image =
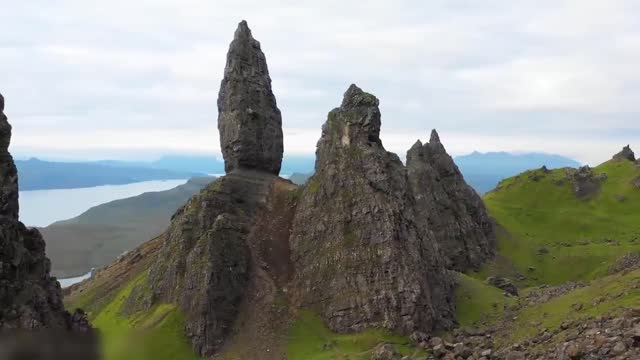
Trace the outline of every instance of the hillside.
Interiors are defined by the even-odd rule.
[[[166,191],[144,193],[134,197],[112,201],[92,208],[75,218],[58,222],[40,229],[47,243],[47,254],[51,257],[53,265],[52,272],[57,277],[69,277],[86,273],[92,268],[98,268],[110,263],[123,253],[136,247],[145,241],[156,236],[166,229],[172,214],[192,196],[215,178],[209,177],[191,178],[187,183]]]
[[[483,194],[495,188],[498,183],[503,179],[514,176],[524,171],[545,166],[550,169],[569,167],[577,167],[581,165],[576,161],[560,155],[541,153],[528,153],[518,154],[503,152],[490,152],[486,153],[474,152],[470,154],[455,157],[455,161],[469,183],[481,194]]]
[[[496,189],[485,196],[485,203],[501,228],[498,234],[500,258],[486,272],[508,275],[526,285],[557,284],[572,280],[589,280],[605,274],[618,258],[628,253],[640,251],[640,223],[637,215],[640,211],[640,189],[638,185],[640,169],[634,161],[624,160],[611,160],[592,169],[562,169],[550,170],[542,169],[532,170],[502,181]]]
[[[178,171],[144,167],[135,165],[125,166],[112,164],[108,165],[97,162],[50,162],[33,158],[28,160],[17,160],[16,164],[20,177],[20,191],[52,189],[64,189],[90,187],[105,185],[118,185],[151,180],[161,180],[184,179],[205,175],[194,171]]]

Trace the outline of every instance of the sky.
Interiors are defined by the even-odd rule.
[[[402,156],[417,139],[427,140],[432,128],[436,128],[449,152],[456,155],[477,151],[547,152],[561,154],[595,166],[629,143],[640,152],[640,15],[640,2],[635,0],[429,0],[360,1],[174,0],[47,0],[5,1],[0,16],[4,31],[0,32],[0,91],[7,98],[5,111],[15,130],[11,149],[16,155],[76,159],[150,159],[168,153],[220,153],[216,101],[228,47],[238,22],[245,18],[265,52],[277,100],[283,116],[285,155],[313,154],[328,112],[340,104],[343,93],[352,82],[381,99],[382,139],[386,148]]]

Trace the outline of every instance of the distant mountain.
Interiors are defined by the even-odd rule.
[[[455,161],[468,182],[481,194],[483,194],[495,188],[501,180],[515,175],[527,170],[538,168],[545,166],[550,169],[566,167],[577,167],[582,164],[574,160],[560,155],[539,153],[516,154],[504,152],[492,152],[484,153],[474,152],[468,155],[455,157]]]
[[[184,179],[205,174],[194,171],[180,171],[154,168],[131,164],[125,166],[123,162],[57,162],[43,161],[36,158],[26,160],[18,160],[16,163],[20,177],[20,190],[63,189],[99,186],[104,185],[116,185],[153,180],[161,180]]]
[[[297,172],[292,174],[289,178],[289,180],[298,185],[304,185],[311,175],[311,173],[299,173]]]
[[[504,152],[494,152],[484,153],[474,152],[468,155],[459,156],[454,159],[464,176],[466,180],[478,193],[483,194],[495,188],[501,180],[515,175],[527,170],[543,167],[543,165],[550,169],[566,167],[577,167],[581,165],[576,161],[559,155],[539,153],[515,154]],[[303,185],[313,173],[313,168],[309,173],[294,172],[289,179],[293,182],[299,185]]]
[[[164,231],[173,213],[193,195],[216,178],[212,177],[199,177],[191,179],[185,184],[169,190],[158,192],[148,192],[134,197],[117,200],[91,208],[79,216],[69,220],[57,222],[47,227],[40,229],[47,243],[47,254],[52,260],[53,267],[52,272],[59,277],[69,277],[84,273],[95,267],[101,267],[113,261],[124,252],[132,249]]]

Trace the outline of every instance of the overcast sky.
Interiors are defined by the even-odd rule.
[[[417,138],[427,139],[431,128],[437,128],[446,147],[455,155],[475,151],[538,151],[563,154],[593,165],[606,159],[628,143],[640,150],[640,1],[632,0],[503,0],[320,1],[212,0],[44,0],[5,1],[0,12],[0,65],[0,91],[6,96],[6,112],[14,128],[12,151],[20,156],[147,159],[166,153],[219,153],[216,100],[229,42],[239,21],[245,18],[266,54],[275,92],[283,117],[286,154],[312,154],[328,111],[339,105],[343,93],[352,82],[381,98],[384,146],[402,155]]]

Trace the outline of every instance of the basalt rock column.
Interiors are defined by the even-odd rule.
[[[453,320],[452,303],[452,282],[445,269],[433,234],[418,227],[415,216],[413,199],[409,194],[404,166],[396,155],[385,150],[379,137],[381,120],[377,98],[353,85],[346,92],[341,106],[330,112],[317,148],[316,173],[308,182],[298,204],[290,241],[295,274],[291,288],[299,305],[317,310],[333,331],[357,331],[372,327],[381,327],[407,332],[419,329],[426,331],[449,326]]]
[[[4,98],[0,94],[0,336],[0,349],[7,350],[4,336],[19,331],[27,331],[33,335],[37,329],[39,334],[45,334],[43,340],[49,339],[52,334],[56,336],[56,350],[60,349],[77,339],[71,334],[92,333],[83,313],[78,312],[72,316],[64,308],[60,286],[56,279],[50,276],[50,261],[45,255],[45,243],[38,230],[28,228],[18,220],[18,181],[16,168],[11,155],[8,151],[11,138],[11,127],[4,113]],[[29,342],[34,340],[27,337],[27,344],[14,341],[9,349],[9,355],[4,351],[1,356],[16,356],[33,345]],[[89,348],[77,348],[78,351],[86,351],[83,358],[91,359],[95,354],[91,343],[81,342]],[[30,355],[52,356],[50,354],[37,352]],[[47,347],[40,343],[41,348]]]
[[[407,153],[407,167],[408,181],[415,199],[418,222],[423,229],[433,231],[449,268],[459,271],[466,271],[479,268],[481,264],[495,255],[496,243],[493,223],[480,197],[465,181],[461,173],[451,157],[446,151],[440,140],[439,136],[434,129],[429,142],[423,145],[419,140]]]
[[[4,98],[0,93],[0,216],[15,220],[19,219],[18,218],[19,207],[18,202],[18,193],[17,170],[8,149],[11,137],[11,126],[8,122],[4,110],[5,105]]]
[[[281,113],[277,106],[275,97],[272,91],[270,78],[265,57],[258,41],[254,39],[246,22],[242,21],[238,27],[228,52],[226,65],[218,99],[219,116],[218,121],[221,147],[225,163],[226,172],[229,173],[237,169],[251,169],[264,171],[277,175],[280,171],[283,153],[283,139]]]

